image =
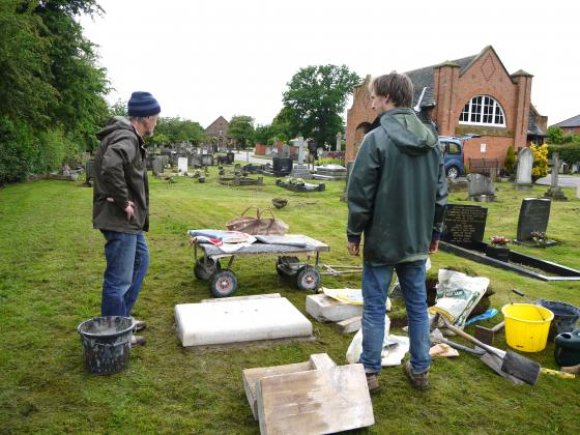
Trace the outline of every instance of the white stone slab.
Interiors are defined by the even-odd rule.
[[[315,294],[306,296],[306,312],[319,321],[325,321],[336,322],[362,315],[362,306],[343,303],[327,296],[323,294]]]
[[[228,302],[232,302],[244,300],[251,300],[269,298],[279,298],[282,296],[278,293],[272,293],[268,294],[253,295],[243,296],[237,296],[225,298],[215,298],[205,299],[201,300],[201,303],[211,303]]]
[[[312,336],[312,324],[304,315],[285,298],[270,297],[266,298],[229,301],[214,303],[180,304],[175,306],[175,315],[177,335],[184,347],[203,345],[228,344],[252,341],[288,338],[303,338]]]

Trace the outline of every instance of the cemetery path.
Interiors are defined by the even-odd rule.
[[[558,174],[558,185],[561,187],[576,187],[580,181],[580,176],[575,175]],[[536,181],[536,184],[543,185],[551,185],[551,175],[541,178]]]

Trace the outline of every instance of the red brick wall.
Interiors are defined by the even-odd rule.
[[[470,140],[466,146],[465,152],[466,164],[469,158],[497,159],[503,163],[508,148],[511,144],[517,148],[526,146],[528,119],[530,107],[532,76],[522,71],[510,76],[493,49],[489,47],[478,56],[464,73],[460,77],[458,65],[451,63],[444,63],[434,68],[434,93],[437,105],[434,114],[439,130],[439,135],[460,135],[466,133],[476,133],[483,137]],[[368,91],[369,75],[364,83],[355,89],[353,97],[353,104],[347,115],[346,148],[346,163],[354,159],[363,136],[360,132],[362,126],[373,121],[376,115],[370,107],[370,95]],[[490,95],[502,106],[506,124],[505,128],[464,125],[459,123],[459,117],[466,103],[478,95]],[[479,146],[486,143],[486,151],[482,153]]]

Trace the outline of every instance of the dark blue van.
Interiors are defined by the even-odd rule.
[[[441,149],[444,154],[444,167],[446,176],[450,178],[455,178],[465,174],[464,159],[464,141],[473,138],[481,136],[473,134],[470,134],[459,137],[449,136],[439,136],[439,142]]]

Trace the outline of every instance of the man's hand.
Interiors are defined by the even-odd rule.
[[[124,210],[126,214],[127,218],[129,221],[134,217],[135,213],[135,207],[133,202],[132,201],[128,201],[128,205],[127,206]]]
[[[354,256],[358,256],[360,252],[360,243],[354,242],[348,242],[347,247],[347,249],[350,255]]]
[[[438,252],[439,241],[437,240],[432,240],[429,247],[429,254],[434,254]]]

